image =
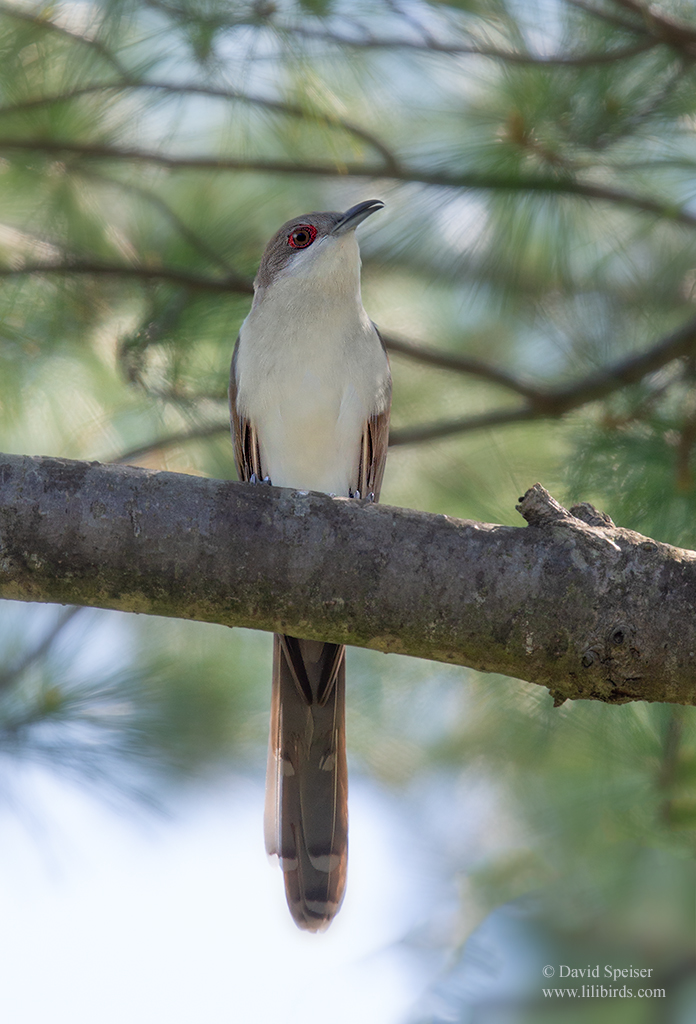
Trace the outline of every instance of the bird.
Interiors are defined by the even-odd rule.
[[[232,359],[229,394],[235,463],[241,481],[378,501],[386,462],[392,385],[386,346],[362,305],[360,280],[361,260],[354,229],[384,205],[381,200],[366,200],[343,212],[312,212],[285,222],[267,244],[255,279],[253,304],[239,331]],[[345,731],[345,645],[275,634],[273,644],[272,696],[264,821],[265,846],[270,858],[277,857],[283,872],[288,906],[297,926],[312,933],[325,930],[338,912],[345,892],[348,850],[348,786]]]

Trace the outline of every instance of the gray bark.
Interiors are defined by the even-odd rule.
[[[567,698],[598,699],[612,704],[641,699],[696,704],[696,555],[618,528],[590,506],[576,506],[572,515],[536,484],[517,506],[529,524],[522,528],[491,525],[318,494],[94,463],[0,455],[0,597],[101,607],[242,626],[421,657],[509,675],[547,686],[558,703]]]

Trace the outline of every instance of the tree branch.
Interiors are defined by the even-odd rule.
[[[482,361],[431,349],[385,334],[384,340],[390,350],[426,364],[480,377],[527,398],[526,406],[490,410],[476,415],[392,430],[390,434],[390,446],[397,446],[420,443],[478,430],[547,418],[558,418],[586,404],[599,400],[628,385],[636,383],[661,367],[696,350],[696,317],[643,353],[621,360],[573,384],[555,389],[542,389]],[[252,282],[236,274],[220,279],[186,273],[174,269],[82,262],[52,263],[47,261],[10,268],[0,267],[0,278],[36,274],[117,276],[146,280],[163,280],[195,290],[222,293],[254,294]],[[224,426],[211,425],[185,432],[181,432],[141,445],[119,456],[119,461],[138,457],[150,451],[210,436],[225,430]]]
[[[33,11],[23,10],[19,5],[0,3],[0,14],[31,24],[40,31],[50,32],[90,48],[97,53],[120,75],[127,76],[129,72],[110,49],[99,40],[95,38],[91,38],[72,31],[51,21],[42,10]]]
[[[621,360],[571,385],[552,390],[537,389],[520,382],[526,390],[528,404],[520,408],[505,408],[443,422],[417,425],[390,432],[390,444],[395,446],[422,442],[481,429],[546,418],[557,418],[588,403],[599,400],[624,387],[635,383],[671,362],[696,351],[696,318],[692,318],[681,327],[664,338],[645,352]],[[496,382],[506,386],[505,374]],[[477,372],[466,370],[461,367],[462,372]],[[449,368],[458,369],[453,363]]]
[[[229,421],[222,424],[209,424],[182,430],[144,444],[133,447],[106,461],[112,464],[127,464],[134,460],[158,450],[198,440],[205,440],[217,435],[229,434],[230,430]]]
[[[478,430],[503,426],[545,418],[545,414],[531,407],[527,406],[519,408],[498,409],[444,421],[420,424],[390,430],[389,441],[390,447],[395,447],[428,442],[459,434],[474,432]]]
[[[487,191],[526,192],[566,195],[603,201],[634,209],[690,227],[696,227],[696,215],[675,203],[663,202],[620,190],[578,181],[565,176],[546,176],[527,174],[493,175],[476,172],[461,174],[428,171],[403,164],[388,168],[381,164],[301,163],[277,159],[243,159],[205,156],[179,157],[142,149],[47,139],[6,139],[0,139],[0,151],[25,151],[57,155],[72,154],[89,158],[152,163],[178,170],[246,171],[275,174],[405,181],[447,188]]]
[[[612,0],[615,4],[627,10],[641,18],[646,31],[650,33],[653,37],[684,53],[691,58],[696,57],[696,28],[660,12],[658,7],[654,4],[649,5],[635,0]]]
[[[635,23],[610,12],[596,7],[591,3],[586,0],[565,0],[566,3],[579,9],[599,19],[633,34],[646,34],[647,30],[644,24]]]
[[[203,257],[219,267],[225,274],[235,274],[234,269],[226,259],[186,224],[164,199],[147,188],[80,167],[79,172],[82,177],[116,188],[126,193],[138,196],[160,212],[171,224],[183,240]]]
[[[478,377],[499,385],[530,399],[535,399],[540,392],[534,386],[492,365],[476,359],[417,344],[384,332],[380,329],[380,334],[388,350],[419,362],[448,370]]]
[[[431,37],[423,40],[411,40],[396,36],[377,36],[369,34],[358,37],[309,28],[305,26],[274,25],[275,29],[286,34],[318,40],[346,48],[361,49],[405,49],[456,56],[480,56],[512,64],[543,66],[587,67],[631,58],[655,47],[663,40],[649,38],[630,46],[610,51],[589,53],[540,55],[468,43],[443,43]]]
[[[527,529],[487,525],[319,494],[65,460],[4,455],[0,457],[0,597],[18,600],[68,603],[221,623],[349,644],[501,672],[550,687],[557,703],[568,698],[598,699],[612,704],[642,699],[696,704],[696,555],[618,528],[588,505],[567,512],[537,484],[517,506],[530,525]]]
[[[607,397],[616,391],[635,383],[673,361],[696,352],[696,317],[666,336],[645,352],[628,357],[584,378],[577,383],[556,389],[541,389],[481,361],[428,348],[382,333],[388,349],[423,363],[479,377],[518,393],[528,399],[527,405],[520,408],[497,409],[453,420],[393,429],[390,433],[390,446],[394,447],[431,441],[461,433],[547,418],[558,418],[581,406]],[[123,463],[154,451],[227,432],[229,426],[225,424],[209,424],[174,433],[133,448],[112,460]]]
[[[83,610],[79,607],[70,607],[63,611],[56,622],[46,635],[34,648],[23,654],[17,663],[0,671],[0,692],[8,689],[16,683],[30,667],[46,655],[56,640],[76,614]]]
[[[129,75],[119,82],[94,84],[0,106],[0,116],[24,111],[47,105],[65,102],[83,96],[101,92],[154,91],[176,96],[198,95],[244,103],[288,116],[340,129],[356,137],[383,156],[386,168],[396,168],[396,157],[376,136],[364,129],[336,115],[289,103],[244,93],[237,90],[194,83],[176,83],[164,81],[141,80]]]
[[[457,56],[468,55],[481,56],[510,63],[557,66],[589,66],[632,57],[656,45],[660,40],[649,39],[632,46],[607,52],[579,54],[538,55],[472,43],[443,43],[404,10],[397,8],[396,13],[407,23],[414,27],[420,38],[406,38],[399,36],[375,35],[359,23],[354,23],[359,35],[348,35],[322,28],[312,28],[299,22],[292,24],[278,20],[274,17],[276,10],[274,5],[267,13],[258,14],[254,21],[248,18],[242,19],[215,12],[199,18],[197,22],[215,30],[253,26],[272,29],[275,33],[290,37],[297,36],[345,48],[362,49],[406,49],[429,53]],[[179,21],[190,22],[190,11],[172,4],[148,0],[149,4]],[[646,35],[641,27],[629,26],[635,35]],[[626,28],[626,22],[619,23]]]
[[[171,268],[122,264],[110,264],[81,260],[54,262],[48,260],[35,263],[26,263],[13,267],[0,267],[0,278],[34,275],[52,275],[67,276],[76,275],[99,276],[110,276],[143,280],[161,280],[182,286],[195,291],[222,293],[253,294],[253,286],[250,281],[235,273],[219,279]]]

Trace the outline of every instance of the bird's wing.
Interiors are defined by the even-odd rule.
[[[263,479],[257,431],[249,420],[240,413],[237,406],[237,386],[236,371],[237,359],[240,341],[238,336],[236,343],[231,365],[229,392],[229,399],[231,418],[231,428],[236,468],[241,481],[248,482],[254,473],[259,480]]]
[[[369,417],[365,424],[362,436],[357,488],[362,498],[367,498],[370,494],[374,494],[374,501],[378,502],[387,458],[391,396],[391,381],[389,381],[386,405],[383,410]],[[375,327],[378,336],[386,355],[386,347],[381,336]]]

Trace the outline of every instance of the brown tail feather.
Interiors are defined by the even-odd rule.
[[[311,931],[325,930],[339,909],[344,895],[347,865],[347,772],[345,738],[345,647],[337,645],[274,635],[273,684],[265,817],[265,835],[268,854],[277,854],[283,871],[288,905],[298,926]]]

